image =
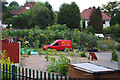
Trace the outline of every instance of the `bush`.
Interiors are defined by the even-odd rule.
[[[81,57],[86,57],[87,55],[86,56],[87,49],[85,47],[80,54]]]
[[[117,56],[118,51],[114,50],[112,52],[112,59],[110,60],[114,61],[118,61],[118,54]]]
[[[70,59],[66,58],[64,55],[60,55],[62,56],[59,56],[58,60],[55,59],[55,57],[51,57],[50,61],[50,65],[47,65],[48,69],[47,67],[48,72],[55,71],[53,72],[57,72],[63,75],[66,75],[68,72],[68,66],[69,68],[68,64],[70,63]]]
[[[10,57],[7,57],[7,54],[5,49],[3,52],[1,50],[0,52],[2,59],[0,60],[1,66],[2,71],[3,69],[3,63],[4,65],[4,69],[6,72],[6,69],[9,71],[10,71],[12,72],[12,68],[9,70],[9,65],[13,64],[13,61],[10,60]],[[4,73],[4,78],[6,78],[6,73]],[[9,75],[8,73],[8,79],[9,77],[10,73]],[[6,64],[7,66],[8,64],[7,68],[6,68]],[[3,74],[3,73],[2,72],[2,74]],[[12,75],[11,74],[11,76],[12,76]],[[2,77],[3,77],[3,76],[2,75]]]
[[[64,51],[67,52],[69,51],[69,48],[65,48]]]

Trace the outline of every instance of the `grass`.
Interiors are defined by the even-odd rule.
[[[114,40],[101,40],[100,43],[100,50],[105,51],[111,51],[115,49],[117,50],[118,45],[116,41]]]

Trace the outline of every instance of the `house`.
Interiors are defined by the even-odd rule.
[[[35,2],[29,3],[24,5],[20,10],[16,11],[16,12],[14,11],[11,12],[14,13],[15,15],[19,15],[21,13],[29,9],[35,5]],[[15,12],[15,13],[14,12]]]
[[[93,9],[96,9],[94,5],[92,8],[86,9],[81,12],[82,19],[86,20],[85,21],[85,26],[87,29],[88,24],[90,20],[90,16]],[[104,20],[103,24],[103,28],[106,28],[110,26],[110,23],[111,17],[110,17],[101,11],[103,22]],[[82,23],[82,22],[81,21],[81,23]]]

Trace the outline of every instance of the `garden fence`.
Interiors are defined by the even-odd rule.
[[[29,68],[18,67],[14,65],[0,64],[1,65],[0,68],[1,69],[0,72],[1,70],[0,76],[0,80],[2,79],[3,80],[88,80],[86,79],[74,79],[76,78],[72,79],[71,77],[65,76],[60,75],[56,74],[49,73],[36,70],[28,69]]]

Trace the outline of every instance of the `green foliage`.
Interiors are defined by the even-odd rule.
[[[69,51],[69,48],[65,48],[64,51],[67,52]]]
[[[2,54],[1,50],[0,52],[2,59],[1,58],[0,63],[5,64],[9,64],[7,65],[13,64],[13,61],[10,60],[10,57],[7,57],[7,54],[5,49]]]
[[[112,59],[110,60],[114,61],[118,61],[118,54],[117,56],[118,51],[114,50],[112,52]]]
[[[40,41],[38,39],[34,41],[33,44],[36,49],[39,48]]]
[[[97,9],[93,9],[91,13],[90,19],[89,26],[93,26],[92,27],[96,32],[101,33],[102,32],[103,24],[102,15],[100,10],[99,7]]]
[[[28,10],[18,15],[11,18],[7,19],[6,23],[8,24],[12,24],[14,28],[20,28],[21,29],[26,28],[30,29],[32,27],[37,25],[38,26],[41,28],[44,28],[50,24],[53,24],[54,22],[54,17],[52,16],[54,16],[53,12],[51,8],[50,7],[49,9],[50,5],[49,3],[44,3],[46,4],[38,2],[35,4],[35,6]]]
[[[70,58],[71,57],[75,57],[75,53],[69,53]]]
[[[85,22],[85,21],[84,19],[82,23],[83,25],[83,30],[86,29]]]
[[[118,24],[120,24],[120,10],[114,17],[113,15],[110,21],[110,25],[112,26]]]
[[[75,43],[78,45],[76,46],[84,47],[82,46],[89,47],[96,47],[98,46],[98,42],[96,37],[92,34],[88,34],[88,33],[84,31],[82,32],[79,31],[79,29],[75,29],[71,30],[68,28],[67,27],[64,23],[64,25],[57,24],[59,25],[54,25],[46,27],[45,29],[41,29],[37,26],[34,27],[34,28],[26,30],[11,31],[9,30],[2,31],[2,37],[5,38],[9,38],[9,36],[14,37],[12,38],[16,41],[20,41],[22,43],[22,47],[26,47],[24,46],[26,45],[30,46],[35,47],[37,41],[35,40],[39,40],[39,47],[40,47],[46,44],[50,44],[54,42],[55,40],[60,39],[64,40],[64,39],[68,40],[72,40],[72,48],[75,48],[73,43]],[[34,41],[34,45],[33,43]]]
[[[50,21],[50,25],[53,25],[55,22],[54,18],[55,20],[55,15],[52,9],[52,6],[48,3],[50,2],[45,2],[45,6],[50,10],[50,16],[51,20]]]
[[[12,1],[9,5],[10,6],[19,6],[19,5],[16,1]]]
[[[63,75],[66,75],[68,72],[68,66],[69,68],[68,64],[70,63],[70,59],[66,58],[63,54],[61,57],[60,55],[57,61],[54,57],[51,57],[50,62],[50,66],[49,64],[47,70],[48,68],[48,72],[55,71]]]
[[[103,29],[103,33],[106,34],[113,34],[115,38],[116,41],[120,42],[119,38],[120,36],[119,32],[120,34],[120,25],[118,24],[116,24],[116,25],[108,27],[108,28]]]
[[[57,18],[57,23],[60,24],[66,24],[67,26],[68,27],[72,29],[73,28],[79,28],[80,26],[80,20],[81,16],[80,18],[80,12],[79,8],[75,2],[70,3],[72,4],[67,4],[65,3],[61,5],[60,10],[58,13]]]
[[[106,51],[117,49],[116,41],[114,40],[102,40],[101,39],[99,47],[101,49],[99,50]]]
[[[1,50],[0,52],[2,59],[0,60],[1,66],[1,70],[3,70],[3,67],[6,72],[6,69],[8,70],[8,71],[12,72],[12,68],[9,70],[9,65],[13,64],[13,61],[10,60],[10,57],[7,57],[7,54],[5,49],[3,52]],[[4,79],[6,77],[6,73],[4,73]],[[9,75],[8,73],[8,79],[9,77],[10,73]],[[6,66],[7,65],[8,65],[7,68],[6,68]],[[4,67],[3,66],[4,63]],[[2,72],[2,74],[3,74],[3,73]],[[2,75],[2,77],[3,77],[3,76]]]
[[[82,52],[80,54],[81,57],[86,57],[87,55],[86,56],[87,48],[83,48]]]
[[[118,7],[120,4],[120,2],[118,1],[111,1],[107,3],[107,4],[108,5],[104,4],[101,6],[101,10],[108,15],[112,17],[113,16],[118,12],[119,7]]]
[[[91,27],[93,26],[88,26],[84,31],[88,32],[86,33],[90,33],[94,34],[96,31]]]

